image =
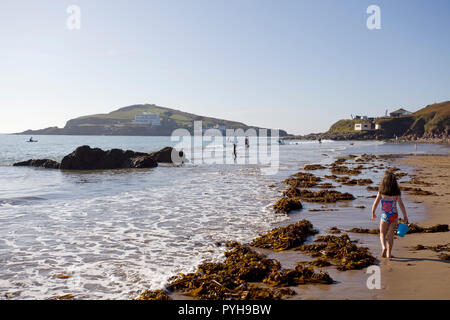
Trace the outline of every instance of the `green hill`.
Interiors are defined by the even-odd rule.
[[[217,124],[223,124],[230,128],[247,127],[245,124],[238,122],[224,120],[201,116],[151,104],[146,104],[142,105],[135,105],[124,107],[106,114],[96,114],[79,117],[68,121],[66,127],[85,125],[110,124],[132,124],[136,116],[145,112],[160,113],[161,122],[166,125],[171,124],[178,127],[188,127],[192,126],[192,122],[200,120],[203,121],[203,126],[211,126]]]
[[[354,125],[357,123],[371,122],[370,121],[364,120],[358,120],[344,119],[338,121],[331,126],[328,132],[337,132],[335,133],[342,132],[350,132],[354,131]]]
[[[176,129],[183,128],[193,132],[193,121],[202,121],[202,128],[218,126],[224,126],[228,129],[236,129],[241,128],[245,130],[252,128],[259,129],[258,127],[249,126],[240,122],[201,116],[152,104],[140,104],[121,108],[106,114],[96,114],[83,116],[69,120],[63,128],[52,127],[40,130],[28,130],[20,134],[30,134],[37,135],[41,134],[64,135],[119,135],[168,136]],[[137,115],[143,114],[144,112],[159,113],[160,117],[161,125],[155,126],[138,125],[134,123],[135,117]],[[280,129],[280,135],[284,136],[288,134],[284,131]]]
[[[450,101],[440,103],[430,105],[414,113],[414,122],[411,127],[411,129],[416,130],[422,130],[426,133],[441,132],[450,132]]]
[[[397,117],[376,118],[373,123],[380,124],[382,129],[377,133],[384,138],[391,138],[395,136],[427,137],[438,136],[448,136],[450,129],[450,101],[446,101],[439,103],[429,105],[417,111],[410,115]],[[355,133],[354,127],[355,123],[370,122],[367,120],[339,120],[331,126],[327,133]],[[367,133],[361,133],[361,135],[367,135]]]

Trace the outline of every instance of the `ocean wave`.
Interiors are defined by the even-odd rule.
[[[31,202],[40,201],[46,200],[46,199],[42,197],[26,196],[25,197],[21,197],[5,199],[0,199],[0,206],[4,205],[17,206],[23,205],[27,204]]]

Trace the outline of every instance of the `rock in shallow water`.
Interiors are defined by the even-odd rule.
[[[35,159],[31,159],[26,161],[15,163],[14,162],[13,166],[27,166],[38,167],[54,169],[59,169],[60,165],[58,162],[48,159],[41,159],[33,160]]]
[[[132,168],[150,168],[157,167],[157,162],[153,157],[146,153],[134,152],[129,150],[125,151],[120,149],[113,149],[105,151],[98,148],[91,148],[88,146],[80,146],[73,152],[63,158],[60,168],[64,170],[82,170],[109,169]]]
[[[171,163],[180,164],[187,161],[186,160],[183,151],[179,151],[171,147],[165,147],[159,151],[151,153],[149,154],[159,163]]]
[[[149,153],[136,152],[129,150],[113,149],[105,151],[99,148],[92,148],[86,145],[79,147],[70,154],[64,157],[61,163],[47,159],[31,159],[27,161],[15,163],[13,166],[28,166],[69,170],[101,170],[112,169],[135,168],[153,168],[158,166],[158,163],[164,163],[181,164],[187,161],[183,152],[170,147],[166,147],[157,152]]]

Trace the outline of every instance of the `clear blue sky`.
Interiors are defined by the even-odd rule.
[[[386,110],[401,107],[414,111],[425,105],[450,99],[450,0],[369,1],[361,0],[271,0],[160,0],[156,1],[142,0],[42,0],[36,1],[2,0],[0,6],[0,132],[14,132],[57,125],[61,127],[71,118],[88,114],[109,112],[117,108],[133,104],[152,103],[202,115],[241,121],[251,125],[285,129],[291,133],[301,134],[326,130],[337,119],[348,117],[352,114],[381,115]],[[381,7],[381,30],[367,30],[366,25],[366,7],[375,3]],[[66,28],[67,7],[73,4],[81,7],[81,29],[70,31]]]

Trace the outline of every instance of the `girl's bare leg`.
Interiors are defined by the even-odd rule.
[[[387,258],[391,259],[392,255],[391,253],[392,251],[394,239],[394,232],[395,228],[397,225],[397,220],[394,222],[389,224],[387,232]]]
[[[381,220],[380,223],[380,238],[382,249],[382,257],[386,257],[387,247],[386,241],[386,237],[388,232],[388,229],[390,224],[383,220]]]

